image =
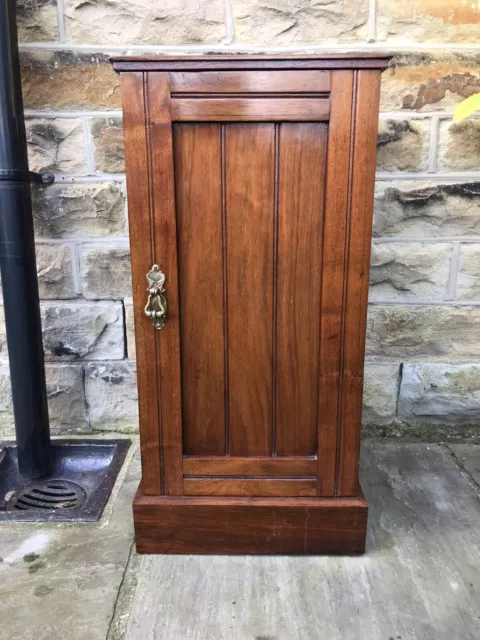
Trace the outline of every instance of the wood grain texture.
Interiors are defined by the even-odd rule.
[[[272,405],[272,312],[273,247],[274,128],[273,124],[231,125],[226,126],[226,198],[228,309],[230,412],[230,452],[231,456],[268,455],[271,449]]]
[[[285,93],[317,92],[324,93],[330,91],[330,73],[326,71],[286,71],[270,72],[260,71],[254,74],[240,71],[222,72],[180,72],[170,74],[171,93],[262,93],[266,92]]]
[[[212,454],[223,455],[225,450],[224,353],[224,338],[222,238],[222,201],[221,136],[220,125],[212,124],[175,125],[174,132],[175,172],[180,298],[180,319],[183,415],[183,452],[187,454]]]
[[[280,498],[177,498],[147,497],[138,492],[134,502],[134,516],[137,553],[229,554],[360,554],[364,552],[367,520],[367,504],[362,494],[357,499]]]
[[[184,478],[184,494],[192,496],[273,497],[312,497],[316,495],[316,479],[286,479],[272,478],[264,479],[250,478],[246,479],[214,478]]]
[[[145,495],[153,495],[162,493],[161,445],[159,417],[156,399],[158,391],[158,370],[156,360],[156,335],[143,311],[146,302],[147,290],[146,274],[154,261],[153,252],[153,228],[151,198],[151,186],[149,179],[147,152],[147,135],[144,96],[144,81],[142,72],[121,74],[121,93],[124,106],[124,120],[125,156],[127,171],[127,182],[129,222],[136,349],[137,353],[137,376],[140,432],[141,438],[142,477]]]
[[[244,121],[325,121],[329,119],[330,105],[330,100],[322,98],[280,98],[273,100],[269,98],[177,98],[172,100],[172,121]]]
[[[277,334],[276,343],[277,355],[276,378],[276,455],[314,455],[317,449],[318,365],[320,322],[320,288],[321,280],[322,238],[326,158],[327,126],[323,124],[284,124],[280,126],[278,254],[277,267]]]
[[[168,73],[148,73],[146,91],[148,103],[146,112],[149,119],[150,164],[153,193],[155,246],[154,250],[155,260],[166,275],[165,294],[168,304],[168,314],[166,324],[160,332],[149,326],[149,330],[155,333],[160,347],[157,365],[160,371],[160,395],[159,399],[162,429],[162,444],[164,475],[163,481],[165,494],[170,495],[181,495],[183,491],[183,481],[181,469],[182,451],[182,419],[181,396],[178,275],[173,152]],[[156,398],[149,398],[150,402],[155,403]]]
[[[355,128],[352,165],[351,206],[349,242],[347,253],[348,257],[344,317],[343,381],[339,439],[337,495],[342,496],[355,495],[357,490],[362,407],[363,376],[370,261],[376,151],[376,142],[380,85],[380,77],[378,73],[370,71],[357,71],[355,111]]]
[[[211,476],[218,475],[259,476],[315,476],[317,472],[317,460],[312,458],[279,457],[273,458],[268,457],[260,458],[251,457],[241,458],[228,457],[224,458],[212,457],[184,457],[183,464],[183,472],[187,475],[207,475]]]

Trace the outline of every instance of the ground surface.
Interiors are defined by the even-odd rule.
[[[365,443],[363,447],[361,480],[370,507],[367,555],[358,558],[312,557],[137,556],[132,549],[133,531],[130,506],[140,473],[137,455],[131,452],[105,514],[99,524],[45,525],[0,524],[0,640],[415,640],[480,639],[480,446]]]

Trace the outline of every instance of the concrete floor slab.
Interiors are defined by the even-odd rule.
[[[129,454],[110,501],[99,523],[18,524],[4,523],[0,525],[0,640],[105,640],[113,616],[119,588],[123,578],[133,541],[131,505],[139,480],[140,466],[137,456],[132,460],[133,448]]]
[[[362,456],[362,485],[370,504],[368,550],[365,556],[356,558],[328,557],[268,557],[144,556],[139,560],[135,591],[130,600],[131,611],[124,636],[128,640],[354,640],[450,640],[454,638],[473,640],[480,638],[480,505],[476,491],[447,449],[438,445],[365,443]]]

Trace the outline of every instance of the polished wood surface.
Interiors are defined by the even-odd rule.
[[[137,351],[143,479],[135,504],[137,546],[141,551],[246,553],[363,552],[367,507],[358,484],[358,468],[366,314],[380,70],[389,62],[385,56],[281,57],[206,57],[117,60],[117,69],[142,69],[122,73]],[[159,332],[143,314],[147,272],[155,261],[166,274],[167,322]],[[198,529],[194,538],[186,529]]]

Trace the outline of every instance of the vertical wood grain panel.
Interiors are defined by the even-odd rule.
[[[339,496],[350,496],[357,495],[358,487],[358,465],[361,423],[363,375],[367,308],[374,189],[376,146],[380,84],[380,75],[378,71],[363,70],[357,72],[354,145],[352,162],[353,168],[351,191],[351,206],[347,277],[346,281],[343,361],[344,382],[342,396],[342,409],[340,425],[337,492]]]
[[[220,124],[193,124],[174,127],[174,144],[180,298],[180,312],[182,380],[183,438],[183,453],[192,455],[225,454],[223,301],[222,228],[221,181],[221,149]]]
[[[150,330],[155,333],[160,348],[158,362],[161,381],[159,392],[162,430],[164,478],[164,490],[167,495],[183,495],[182,458],[182,420],[180,366],[179,309],[175,200],[172,131],[170,112],[170,93],[167,73],[150,72],[146,75],[147,91],[147,105],[148,133],[151,161],[151,176],[153,187],[154,231],[155,245],[154,249],[155,261],[166,274],[165,293],[168,304],[168,313],[165,327],[160,331]],[[151,398],[150,402],[155,402],[155,398]],[[152,353],[146,357],[153,357]]]
[[[277,329],[277,365],[276,414],[277,455],[312,455],[316,453],[317,441],[318,367],[320,320],[321,255],[324,200],[327,129],[326,124],[282,124],[280,128],[278,268]]]
[[[151,198],[151,186],[149,182],[143,72],[132,72],[121,74],[121,92],[124,111],[124,129],[130,239],[137,367],[137,379],[139,399],[139,417],[141,441],[142,477],[143,492],[147,495],[157,495],[162,493],[159,411],[157,400],[158,378],[158,371],[156,363],[156,334],[143,312],[146,301],[146,275],[154,261],[153,252],[153,228]]]
[[[324,221],[322,291],[321,298],[320,365],[320,380],[318,422],[318,491],[321,496],[333,496],[335,491],[339,404],[339,387],[340,383],[343,316],[343,298],[346,261],[347,224],[349,204],[350,158],[352,123],[352,108],[354,71],[332,71],[332,108],[329,126],[327,165],[326,194]]]
[[[226,213],[229,359],[229,372],[230,452],[232,456],[269,455],[271,451],[272,405],[272,308],[274,196],[274,124],[232,124],[226,126]]]

